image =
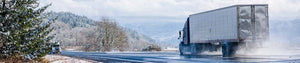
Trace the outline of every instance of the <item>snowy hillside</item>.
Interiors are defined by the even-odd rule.
[[[166,46],[177,47],[178,43],[179,45],[179,40],[177,39],[178,37],[178,31],[183,29],[182,28],[184,23],[185,22],[178,22],[162,21],[145,21],[147,22],[143,21],[145,22],[137,22],[123,23],[119,23],[122,25],[127,28],[130,28],[139,32],[142,34],[143,34],[152,38],[158,42],[159,43],[163,43],[165,47]]]
[[[54,41],[58,41],[62,42],[62,45],[65,46],[82,46],[83,43],[90,42],[86,40],[93,40],[90,38],[85,37],[85,35],[91,35],[92,32],[95,32],[95,21],[84,16],[80,16],[72,13],[66,12],[51,12],[50,14],[50,18],[54,18],[57,17],[57,18],[56,22],[52,24],[55,28],[55,30],[53,32],[56,34],[56,38],[55,36]],[[127,36],[127,38],[126,38],[129,43],[129,46],[132,48],[136,48],[132,50],[139,50],[149,45],[153,44],[155,45],[160,43],[156,43],[155,40],[154,40],[146,35],[141,34],[133,30],[129,30],[132,28],[127,28],[125,27],[124,29]]]

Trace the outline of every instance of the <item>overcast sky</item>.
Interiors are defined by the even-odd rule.
[[[62,12],[61,11],[67,12],[71,12],[78,15],[86,16],[95,20],[100,20],[102,16],[108,17],[117,21],[123,26],[130,25],[142,25],[143,27],[138,26],[129,28],[135,30],[143,34],[154,35],[148,30],[144,28],[155,27],[153,26],[148,26],[144,24],[156,24],[164,23],[160,21],[167,22],[171,24],[176,23],[182,23],[182,25],[178,25],[179,27],[173,29],[174,32],[168,32],[170,35],[160,36],[158,38],[177,38],[177,30],[181,29],[186,19],[189,15],[197,13],[215,9],[239,4],[269,4],[269,17],[271,34],[271,38],[279,39],[290,39],[286,37],[291,37],[295,38],[298,43],[300,38],[298,32],[297,23],[292,22],[291,21],[295,20],[300,18],[300,0],[40,0],[40,5],[43,6],[52,3],[52,6],[48,7],[48,11]],[[166,28],[161,27],[154,29],[154,32],[161,32]],[[287,22],[287,23],[291,22],[290,24],[295,24],[292,26],[287,26],[287,24],[280,24],[283,22]],[[163,34],[155,34],[158,35],[165,35]],[[290,36],[294,34],[296,36]],[[290,31],[295,30],[297,31]],[[278,24],[273,24],[276,23]]]
[[[118,20],[122,20],[126,19],[132,21],[165,21],[184,22],[188,15],[201,12],[233,5],[240,4],[269,4],[269,9],[270,21],[275,20],[286,21],[293,20],[300,17],[300,0],[40,0],[41,6],[52,3],[53,5],[47,10],[50,11],[61,12],[59,11],[71,12],[79,15],[83,15],[93,19],[98,20],[103,16],[109,17]]]

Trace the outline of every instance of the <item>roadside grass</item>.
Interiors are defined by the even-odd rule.
[[[43,58],[32,60],[28,60],[24,58],[20,57],[12,57],[8,58],[0,58],[0,63],[49,63],[49,61]]]

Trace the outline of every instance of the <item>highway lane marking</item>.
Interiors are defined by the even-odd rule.
[[[124,59],[118,58],[106,57],[100,56],[100,58],[111,59],[116,60],[127,61],[132,62],[136,62],[147,63],[151,63],[153,62],[140,61],[136,60]],[[97,58],[97,56],[93,56],[93,57]]]

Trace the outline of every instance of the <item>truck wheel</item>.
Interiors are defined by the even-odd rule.
[[[182,50],[183,52],[183,46],[182,41],[179,45],[179,49],[180,55],[184,55],[183,54]]]
[[[180,55],[183,55],[182,48],[182,46],[179,46],[179,49]]]
[[[222,45],[222,51],[223,57],[229,57],[233,56],[236,52],[238,48],[238,42],[224,42]]]
[[[183,55],[183,52],[180,51],[180,55]]]

